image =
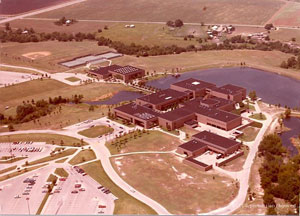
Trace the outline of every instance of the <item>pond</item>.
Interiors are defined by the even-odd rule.
[[[255,90],[258,96],[262,98],[263,101],[268,103],[275,104],[279,103],[283,106],[286,105],[293,108],[296,107],[300,107],[300,81],[273,73],[267,72],[261,70],[250,68],[218,68],[216,69],[198,70],[184,73],[178,78],[171,76],[157,80],[149,81],[147,84],[151,86],[163,89],[169,88],[170,84],[186,79],[191,78],[195,78],[217,84],[219,86],[226,84],[233,84],[241,86],[246,88],[247,92]]]
[[[298,137],[300,133],[300,118],[294,117],[290,117],[292,118],[288,118],[284,119],[284,122],[283,122],[285,126],[291,129],[291,130],[284,132],[280,135],[283,145],[288,149],[292,156],[293,156],[299,153],[297,149],[291,142],[290,138],[294,137]]]
[[[139,92],[129,91],[121,91],[119,92],[110,98],[106,100],[98,101],[85,102],[85,103],[93,105],[108,105],[117,104],[123,101],[127,101],[134,100],[139,97],[143,96],[143,94]]]
[[[50,6],[60,3],[70,1],[68,0],[1,0],[0,7],[0,14],[2,14],[9,15],[22,13]]]

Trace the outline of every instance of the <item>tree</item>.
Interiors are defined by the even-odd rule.
[[[287,65],[286,61],[282,61],[282,63],[280,65],[281,69],[282,68],[288,69],[288,65]]]
[[[1,112],[0,114],[0,121],[4,120],[5,117],[4,116]]]
[[[273,24],[266,24],[265,27],[266,30],[272,30],[270,29],[274,28]]]
[[[175,26],[174,22],[169,20],[170,21],[167,21],[166,25],[170,27],[174,27]]]
[[[11,30],[10,23],[5,23],[5,29],[6,31],[10,31]]]
[[[182,27],[184,25],[182,20],[178,19],[177,20],[176,19],[174,23],[175,27]]]
[[[290,117],[291,113],[291,109],[289,108],[288,107],[285,111],[285,117],[288,118]]]
[[[95,109],[93,105],[90,105],[89,110],[90,111],[94,111],[94,109]]]
[[[254,90],[252,91],[250,91],[248,96],[249,96],[252,101],[256,100],[257,98],[256,91]]]
[[[10,132],[14,131],[14,128],[12,124],[10,124],[9,123],[8,128]]]

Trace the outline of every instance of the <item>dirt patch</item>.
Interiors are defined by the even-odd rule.
[[[51,52],[45,51],[41,51],[43,52],[32,52],[26,53],[21,56],[23,56],[30,59],[34,60],[37,59],[51,55]]]

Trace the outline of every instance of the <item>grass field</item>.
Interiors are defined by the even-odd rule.
[[[0,164],[14,163],[14,162],[25,159],[26,158],[28,157],[15,157],[17,158],[10,159],[6,161],[0,161]]]
[[[242,130],[244,134],[240,137],[238,138],[242,141],[249,142],[254,141],[256,137],[259,132],[260,129],[255,127],[248,126],[247,128],[246,126],[246,128]]]
[[[258,120],[266,120],[266,116],[263,114],[254,114],[248,117],[250,117],[250,118]]]
[[[13,68],[8,67],[4,66],[0,66],[0,71],[5,71],[12,72],[10,71],[23,73],[34,74],[39,74],[38,72],[25,69]]]
[[[89,149],[86,149],[81,151],[73,157],[69,162],[71,165],[77,165],[77,164],[85,162],[96,159],[96,156],[93,150]]]
[[[50,174],[47,180],[47,182],[50,182],[57,181],[58,178],[54,175],[52,174]]]
[[[111,50],[110,48],[96,45],[98,44],[94,41],[68,42],[45,41],[47,42],[31,43],[13,43],[15,42],[3,43],[1,45],[1,62],[6,64],[27,66],[51,72],[57,72],[71,70],[65,67],[58,64],[57,63],[77,57],[90,54],[97,54]],[[50,55],[42,57],[32,60],[23,56],[25,54],[32,52],[49,52]]]
[[[89,163],[82,166],[81,166],[89,176],[90,176],[100,184],[107,188],[118,198],[115,202],[115,205],[114,214],[125,214],[129,215],[138,214],[145,214],[143,215],[152,214],[157,214],[153,209],[143,203],[132,197],[112,182],[112,180],[108,177],[103,168],[100,161],[96,161],[96,162]]]
[[[146,154],[144,155],[141,154],[137,155],[131,155],[112,159],[112,162],[119,175],[134,188],[163,205],[171,214],[197,214],[209,211],[226,205],[236,196],[238,189],[233,179],[219,175],[216,171],[202,172],[190,166],[183,164],[182,159],[172,155],[173,154]]]
[[[300,29],[278,29],[280,30],[272,31],[270,33],[270,38],[276,40],[284,41],[287,42],[291,41],[292,38],[295,38],[297,44],[300,44]]]
[[[0,136],[0,143],[3,142],[15,142],[20,141],[24,142],[28,141],[39,142],[45,142],[48,144],[61,145],[61,141],[63,141],[63,145],[66,146],[76,146],[81,145],[81,140],[79,140],[75,138],[63,135],[51,134],[36,133],[34,134],[19,134]],[[83,145],[86,145],[87,143],[83,141]]]
[[[181,144],[178,139],[174,137],[161,132],[156,131],[152,131],[148,133],[132,133],[120,138],[116,139],[116,141],[106,143],[107,148],[110,150],[111,154],[125,153],[129,152],[152,151],[169,151],[173,150],[177,148],[177,146]],[[127,142],[126,143],[123,141],[127,140]],[[136,134],[136,136],[133,135]]]
[[[9,106],[11,107],[19,105],[23,103],[23,101],[30,101],[33,99],[36,101],[42,99],[48,100],[49,97],[55,97],[59,96],[66,97],[71,97],[76,94],[81,94],[84,96],[83,101],[91,101],[96,99],[103,95],[110,93],[115,93],[122,90],[131,90],[131,88],[125,86],[120,84],[91,83],[93,84],[77,86],[70,86],[62,83],[58,81],[49,79],[42,80],[35,80],[18,84],[18,85],[11,86],[4,88],[0,88],[0,112],[4,111],[5,106]]]
[[[95,138],[102,135],[106,134],[111,133],[115,130],[114,129],[110,127],[99,125],[101,126],[95,126],[91,128],[83,130],[84,131],[77,132],[83,136],[90,138]]]
[[[13,166],[0,170],[0,173],[1,175],[7,172],[9,172],[14,170],[18,167],[17,166],[18,165]]]
[[[293,55],[289,55],[278,51],[273,51],[265,52],[267,51],[247,50],[221,50],[217,51],[208,51],[183,53],[178,55],[155,56],[144,58],[138,58],[131,56],[125,56],[114,60],[114,63],[123,65],[127,64],[142,68],[152,73],[155,69],[156,72],[170,72],[174,69],[178,68],[182,72],[200,69],[227,67],[239,67],[241,62],[245,62],[247,67],[252,67],[268,71],[287,76],[300,80],[300,72],[296,70],[284,69],[279,67],[282,61],[286,60]]]
[[[35,17],[56,18],[60,18],[67,14],[69,18],[84,19],[118,20],[156,21],[160,21],[165,22],[169,20],[181,19],[185,22],[223,23],[261,24],[262,24],[270,18],[283,4],[283,2],[276,0],[254,0],[250,1],[244,0],[186,0],[183,5],[181,0],[167,0],[163,2],[155,0],[142,0],[138,1],[130,0],[125,1],[119,0],[112,0],[108,1],[102,0],[90,0],[88,1],[71,6],[36,15]],[[268,10],[264,9],[268,6]]]
[[[0,177],[0,182],[6,180],[10,178],[15,177],[30,171],[40,168],[49,164],[42,164],[44,165],[33,166],[35,167],[25,168],[20,170],[7,174]]]
[[[54,154],[51,156],[49,156],[42,158],[39,159],[31,162],[28,162],[28,164],[29,166],[38,164],[43,163],[54,160],[74,154],[76,151],[76,149],[70,149],[63,151],[59,153]]]
[[[65,169],[61,168],[56,168],[54,173],[61,177],[68,177],[69,175],[67,171]]]

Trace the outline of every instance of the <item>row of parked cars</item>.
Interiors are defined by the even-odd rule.
[[[33,144],[33,141],[27,141],[25,142],[15,142],[11,143],[14,145],[23,144]]]
[[[106,194],[110,194],[111,192],[111,191],[103,186],[98,186],[98,189],[102,191],[102,192]]]

